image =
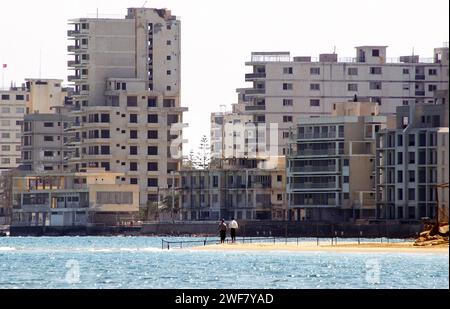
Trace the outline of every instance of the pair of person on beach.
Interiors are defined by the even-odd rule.
[[[226,223],[224,219],[222,219],[220,225],[219,223],[220,240],[221,244],[225,243],[227,228],[228,228]],[[232,239],[232,243],[235,243],[236,241],[236,233],[238,228],[238,224],[234,218],[232,218],[232,220],[229,225],[231,238]]]

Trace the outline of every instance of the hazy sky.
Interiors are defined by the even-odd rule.
[[[225,0],[129,0],[38,0],[6,0],[0,2],[0,63],[7,63],[9,67],[5,71],[5,84],[15,81],[19,85],[26,77],[58,78],[65,79],[68,74],[66,64],[68,58],[66,46],[67,19],[81,17],[95,17],[97,7],[101,18],[104,15],[123,18],[128,7],[150,7],[171,9],[172,13],[180,17],[182,22],[182,104],[190,109],[184,119],[190,126],[185,132],[185,137],[189,139],[189,145],[185,145],[185,154],[192,148],[196,148],[203,133],[209,137],[210,112],[220,111],[220,105],[226,105],[230,110],[230,104],[237,101],[235,89],[246,85],[244,75],[251,70],[243,64],[249,60],[251,51],[290,51],[292,56],[301,55],[317,57],[319,53],[333,52],[334,46],[340,57],[355,57],[354,45],[388,45],[388,58],[411,54],[412,50],[423,57],[432,57],[432,49],[449,40],[449,0],[378,0],[374,1],[358,0]]]

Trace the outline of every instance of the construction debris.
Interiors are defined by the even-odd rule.
[[[429,223],[424,226],[425,231],[420,233],[418,239],[415,241],[414,246],[431,246],[438,245],[449,244],[449,227],[448,222],[444,225],[437,226],[436,224]]]

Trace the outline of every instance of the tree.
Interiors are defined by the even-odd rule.
[[[185,169],[191,170],[196,169],[196,160],[195,155],[193,150],[191,150],[188,156],[184,158],[182,164],[182,168]]]
[[[180,197],[179,193],[173,192],[172,193],[165,196],[163,198],[160,205],[159,210],[167,212],[170,212],[171,218],[174,222],[174,215],[179,213],[180,207],[179,208]]]
[[[209,165],[211,159],[210,152],[210,147],[208,139],[205,134],[201,139],[200,144],[199,151],[197,155],[197,166],[201,169],[207,169]]]

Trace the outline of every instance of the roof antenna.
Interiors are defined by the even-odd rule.
[[[414,49],[416,48],[412,47],[412,56],[414,56],[415,49],[414,51]]]
[[[97,7],[96,12],[96,17],[98,20],[99,16],[99,10]]]
[[[145,1],[143,5],[142,6],[143,9],[148,1]]]
[[[336,54],[336,46],[334,46],[334,49],[333,54]]]

